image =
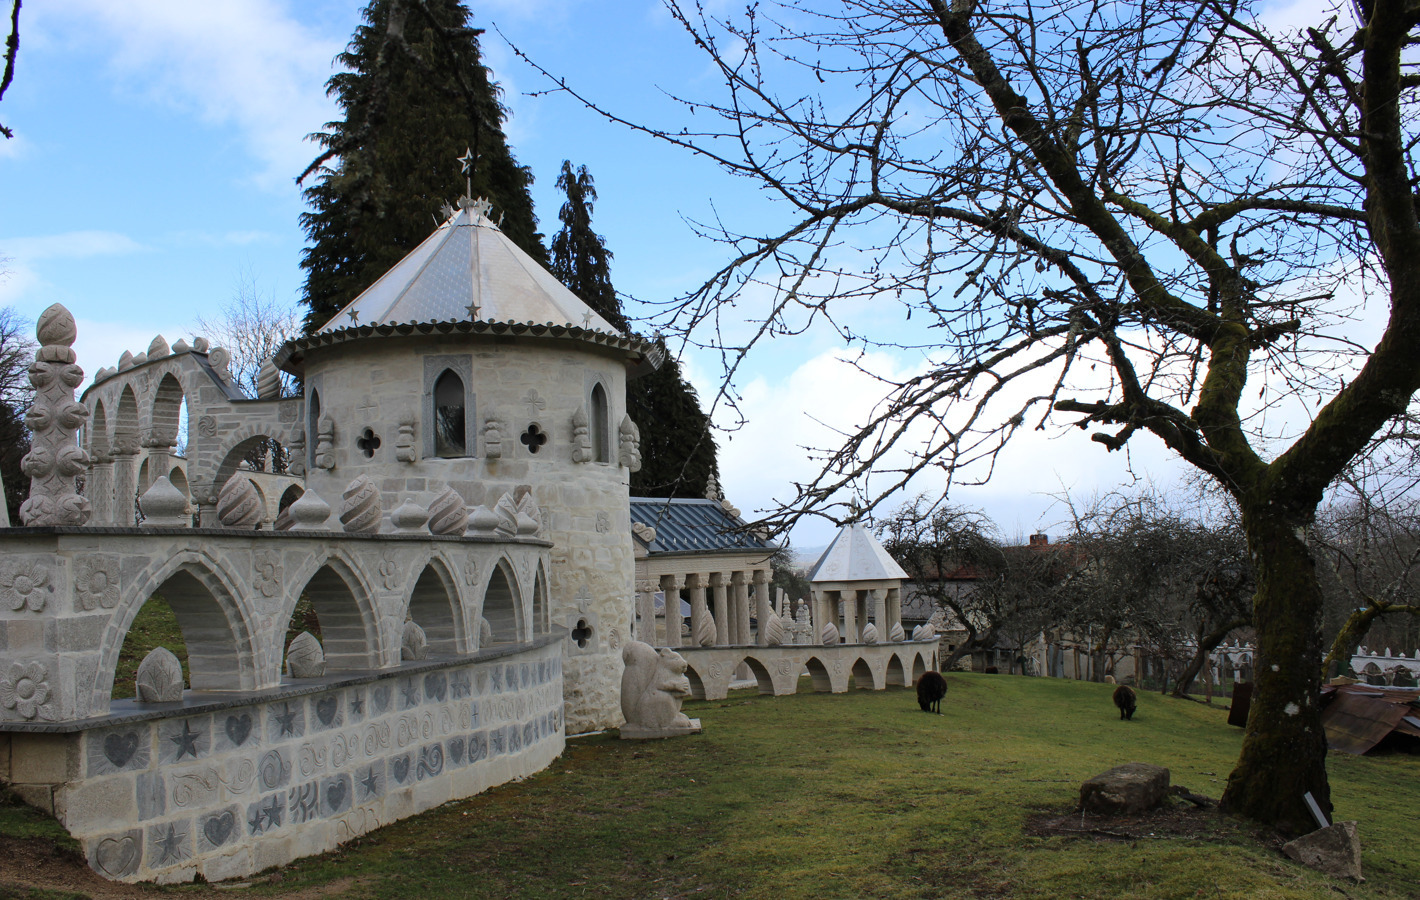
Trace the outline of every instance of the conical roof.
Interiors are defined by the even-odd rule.
[[[315,332],[319,335],[366,325],[394,325],[432,322],[477,321],[563,325],[616,334],[621,334],[510,240],[488,217],[488,201],[464,201],[459,209],[416,248]]]
[[[824,552],[808,575],[810,582],[838,582],[907,580],[907,575],[862,523],[854,522],[842,527],[831,544]]]

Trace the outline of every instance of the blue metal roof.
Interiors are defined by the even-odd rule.
[[[655,529],[656,540],[648,545],[649,554],[761,550],[772,553],[777,547],[742,530],[745,523],[739,518],[728,513],[719,501],[700,499],[634,498],[630,498],[630,518],[633,523],[640,523]]]

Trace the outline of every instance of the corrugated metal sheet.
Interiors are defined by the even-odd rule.
[[[1326,732],[1329,749],[1355,755],[1364,754],[1392,732],[1402,721],[1409,710],[1408,704],[1394,703],[1384,699],[1349,691],[1338,691],[1336,696],[1322,712],[1322,723]]]
[[[654,529],[657,537],[647,548],[649,554],[761,550],[771,554],[777,547],[742,530],[745,523],[740,518],[730,515],[718,501],[699,499],[634,498],[630,499],[630,518],[633,523],[641,523]]]

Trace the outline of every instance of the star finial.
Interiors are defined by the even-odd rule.
[[[347,312],[352,324],[358,324],[359,309],[353,309]]]
[[[468,313],[470,321],[476,320],[479,314],[481,308],[478,303],[475,301],[467,305],[466,309]]]
[[[471,167],[474,161],[474,156],[469,148],[466,148],[465,156],[457,158],[462,165],[462,174],[471,175]]]
[[[593,313],[589,310],[582,316],[582,328],[590,328],[592,323]]]

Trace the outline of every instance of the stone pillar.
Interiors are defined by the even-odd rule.
[[[114,461],[105,435],[95,434],[91,442],[91,464],[85,486],[85,494],[90,500],[92,510],[91,525],[106,526],[114,524]]]
[[[867,592],[868,600],[872,613],[872,620],[875,625],[879,635],[879,641],[884,642],[888,641],[890,628],[887,612],[886,590],[872,590]]]
[[[771,616],[775,615],[772,603],[772,591],[769,586],[769,573],[765,570],[755,570],[752,575],[755,595],[758,626],[755,642],[761,646],[768,646],[768,623]]]
[[[116,438],[113,451],[113,491],[112,524],[121,527],[134,527],[136,520],[135,510],[138,490],[137,481],[137,467],[138,446],[137,435]]]
[[[855,590],[848,592],[840,592],[839,595],[842,600],[843,614],[843,621],[841,632],[845,643],[860,643],[860,638],[858,616],[857,617],[858,596],[859,592]]]
[[[686,584],[690,594],[690,602],[692,610],[691,638],[691,646],[700,646],[698,636],[704,627],[704,623],[707,617],[706,590],[705,577],[698,573],[686,575]]]
[[[666,646],[658,640],[654,608],[654,598],[651,584],[639,583],[636,586],[636,639],[655,647]]]
[[[716,572],[709,574],[709,584],[713,601],[717,631],[716,646],[725,646],[732,642],[733,635],[730,630],[731,616],[729,605],[726,601],[727,592],[722,573]]]
[[[674,575],[663,575],[659,581],[665,598],[665,619],[666,625],[665,646],[672,648],[677,648],[681,646],[681,641],[680,592],[681,588],[680,579]]]
[[[144,492],[161,476],[168,476],[171,464],[171,452],[175,445],[175,435],[170,436],[162,433],[155,427],[149,434],[142,446],[147,450],[147,482],[137,486],[140,494]]]
[[[901,626],[901,588],[892,588],[887,591],[886,602],[889,634],[894,627]],[[884,640],[888,639],[888,635],[884,635]]]
[[[746,579],[746,573],[742,571],[734,571],[731,576],[733,595],[732,603],[734,610],[734,622],[733,643],[737,645],[747,645],[751,643],[750,624],[749,585]]]

